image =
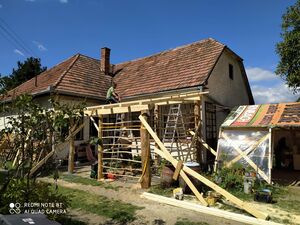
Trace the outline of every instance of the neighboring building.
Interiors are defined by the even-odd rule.
[[[233,106],[254,104],[253,98],[244,67],[242,59],[226,46],[211,38],[155,54],[150,56],[114,65],[110,63],[110,48],[101,48],[101,60],[95,59],[78,54],[57,65],[10,91],[7,96],[3,96],[3,102],[11,101],[14,96],[25,93],[33,94],[35,100],[51,108],[48,101],[50,95],[54,93],[59,94],[59,100],[69,102],[86,99],[88,106],[103,104],[105,100],[106,92],[113,80],[118,84],[117,91],[122,97],[122,101],[151,98],[165,94],[182,93],[200,90],[209,91],[209,94],[205,95],[202,103],[203,137],[212,147],[216,147],[217,139],[217,130]],[[85,142],[89,137],[90,128],[85,126],[83,138]],[[162,106],[162,110],[168,110]]]

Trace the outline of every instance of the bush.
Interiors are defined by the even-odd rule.
[[[241,164],[233,164],[232,167],[228,168],[224,167],[219,171],[218,172],[216,176],[217,183],[223,188],[227,190],[240,191],[244,190],[243,189],[243,186],[245,170]]]

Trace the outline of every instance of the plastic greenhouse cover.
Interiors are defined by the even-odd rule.
[[[267,177],[270,177],[269,170],[269,164],[268,166],[270,156],[269,151],[269,136],[265,140],[264,137],[270,132],[266,131],[236,130],[223,130],[222,133],[226,135],[222,135],[219,139],[218,146],[218,154],[217,159],[222,162],[227,163],[231,161],[235,158],[241,154],[236,150],[236,146],[237,147],[244,152],[251,148],[255,148],[246,156],[251,160],[257,165],[257,167],[265,173]],[[246,168],[250,166],[248,162],[242,157],[237,163],[241,163]],[[227,140],[224,136],[228,136]]]

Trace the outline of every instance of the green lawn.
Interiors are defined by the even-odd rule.
[[[74,209],[78,209],[86,212],[91,213],[110,218],[119,222],[124,223],[135,220],[135,211],[143,208],[131,204],[125,203],[121,201],[113,200],[107,198],[103,196],[92,194],[79,190],[72,189],[59,186],[58,191],[59,193],[69,197],[70,203],[70,207]]]

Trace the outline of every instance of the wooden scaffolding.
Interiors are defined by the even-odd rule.
[[[140,113],[139,120],[141,121],[139,129],[140,129],[140,143],[141,153],[142,175],[140,180],[142,188],[149,188],[151,184],[150,153],[150,135],[153,139],[155,144],[154,151],[156,154],[170,162],[176,169],[174,174],[180,175],[193,192],[202,205],[208,206],[208,204],[187,175],[192,176],[204,184],[213,189],[225,197],[225,198],[244,210],[258,218],[265,219],[269,217],[234,196],[214,183],[195,171],[184,165],[182,159],[176,160],[166,147],[157,133],[157,124],[150,125],[148,120],[149,111],[153,109],[157,113],[157,106],[187,103],[195,103],[195,112],[198,116],[198,121],[195,120],[195,133],[190,146],[197,140],[202,140],[201,135],[201,121],[199,123],[201,95],[206,94],[202,92],[196,92],[179,95],[167,96],[157,98],[135,101],[90,107],[84,113],[89,116],[97,128],[99,139],[104,140],[103,137],[105,126],[103,119],[104,114],[105,115],[128,113],[136,112]],[[103,167],[105,145],[103,142],[98,145],[98,180],[102,180],[104,178]],[[177,126],[173,126],[173,132],[171,136],[171,143],[174,141],[175,133],[178,132],[178,112],[176,112],[177,116],[175,120]],[[99,121],[97,125],[92,117],[98,117]],[[166,141],[166,135],[164,135],[164,141]]]
[[[104,105],[89,107],[86,109],[85,114],[90,117],[94,125],[98,132],[98,138],[104,141],[98,147],[98,179],[103,179],[105,174],[104,170],[112,166],[107,166],[107,161],[112,161],[116,160],[115,156],[123,153],[128,154],[132,154],[132,150],[127,150],[126,148],[134,148],[140,151],[141,160],[129,159],[122,159],[122,161],[133,161],[133,163],[141,163],[140,172],[142,173],[140,181],[141,181],[141,186],[146,188],[150,186],[151,179],[150,156],[154,154],[154,150],[155,146],[150,144],[150,138],[148,132],[140,122],[133,126],[131,120],[119,121],[113,124],[110,122],[104,122],[104,117],[108,115],[116,115],[116,117],[130,113],[137,113],[143,116],[144,119],[149,122],[150,111],[154,111],[154,114],[158,114],[157,108],[163,106],[186,104],[187,103],[197,105],[198,110],[200,107],[201,95],[209,93],[207,92],[192,92],[183,94],[164,96],[155,98]],[[121,131],[131,131],[136,130],[140,133],[132,139],[135,141],[126,144],[120,143],[120,140],[124,140],[127,138],[121,137]],[[173,142],[170,140],[174,148],[176,147],[176,151],[182,151],[184,147],[189,149],[189,145],[183,142],[179,145],[174,139],[176,138],[174,135]],[[175,132],[179,133],[178,129],[183,127],[184,123],[180,117],[177,118],[181,121],[177,125],[176,129],[166,128],[164,132]],[[157,120],[152,123],[158,133],[159,130]],[[187,139],[183,136],[188,132],[181,133],[181,139]],[[98,117],[98,125],[95,121],[94,117]],[[109,142],[105,141],[108,137],[112,140]],[[154,120],[157,119],[158,115],[154,115]],[[110,130],[106,128],[112,128]],[[109,136],[109,131],[111,132]]]

